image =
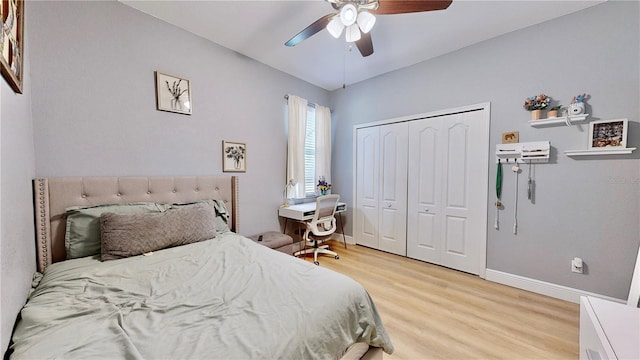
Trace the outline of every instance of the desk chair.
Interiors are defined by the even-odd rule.
[[[335,259],[339,259],[339,255],[335,252],[329,250],[329,245],[318,245],[318,243],[327,240],[329,236],[335,232],[337,228],[337,224],[335,216],[336,209],[340,196],[338,195],[323,195],[316,198],[316,209],[311,220],[304,222],[306,227],[303,237],[304,243],[313,247],[303,249],[294,253],[295,256],[313,253],[314,257],[314,264],[319,265],[318,259],[318,254],[328,254],[333,255]]]

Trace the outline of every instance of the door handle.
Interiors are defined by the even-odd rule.
[[[390,208],[392,207],[392,204],[388,204],[387,207]]]

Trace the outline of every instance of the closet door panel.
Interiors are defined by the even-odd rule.
[[[437,251],[439,248],[439,236],[437,219],[434,214],[426,213],[418,213],[416,224],[417,230],[416,232],[419,236],[414,246],[417,247],[423,251]]]
[[[483,236],[486,236],[486,182],[479,177],[486,178],[488,169],[486,165],[486,157],[487,149],[483,133],[483,128],[486,124],[482,119],[482,115],[478,112],[471,112],[445,116],[443,119],[447,142],[444,148],[446,152],[443,165],[444,202],[443,213],[443,228],[441,233],[443,248],[440,265],[475,274],[480,272],[480,246]]]
[[[418,204],[424,207],[432,207],[436,206],[439,183],[437,179],[436,169],[438,165],[438,156],[440,152],[437,149],[437,138],[438,130],[431,126],[429,126],[421,130],[414,139],[418,143],[414,146],[417,150],[412,149],[410,157],[415,157],[411,164],[418,163],[414,171],[418,173],[417,182],[417,194],[412,194],[417,196]]]
[[[380,176],[381,180],[380,215],[380,227],[379,249],[388,252],[400,255],[406,255],[406,212],[407,190],[407,151],[408,127],[407,123],[397,123],[388,125],[380,126]]]
[[[361,209],[363,217],[362,227],[361,233],[365,239],[372,239],[377,237],[377,233],[378,225],[376,220],[377,218],[378,208],[373,206],[369,206],[365,205]],[[372,242],[367,246],[377,247],[377,242]]]
[[[355,214],[355,224],[354,234],[356,243],[362,245],[374,248],[378,248],[378,217],[379,208],[378,204],[379,188],[379,129],[376,127],[357,129],[356,139],[357,143],[356,152],[356,196],[357,206]]]
[[[467,205],[467,199],[468,163],[468,136],[469,130],[467,125],[455,122],[447,131],[447,159],[446,163],[447,171],[446,185],[447,191],[447,198],[446,202],[447,208],[455,208],[466,209]]]
[[[466,232],[467,234],[466,226],[467,222],[465,218],[451,216],[447,216],[446,221],[446,237],[445,235],[446,242],[444,245],[444,251],[450,255],[465,256],[467,253],[467,239]]]
[[[437,119],[426,119],[409,122],[409,131],[408,175],[407,224],[407,256],[413,258],[434,263],[439,263],[440,253],[440,222],[439,218],[441,214],[441,175],[440,171],[442,154],[441,147],[443,143],[441,127],[441,122]]]
[[[371,134],[366,134],[362,140],[362,186],[362,199],[368,202],[377,203],[378,189],[378,182],[374,180],[378,177],[377,170],[377,166],[378,160],[377,156],[378,138],[377,133],[372,132]]]

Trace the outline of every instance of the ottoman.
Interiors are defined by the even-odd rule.
[[[275,231],[270,231],[247,237],[260,245],[261,244],[270,248],[287,254],[292,255],[294,251],[293,248],[293,240],[291,236]]]

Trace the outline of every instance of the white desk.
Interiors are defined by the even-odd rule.
[[[315,212],[316,206],[316,202],[310,202],[308,203],[298,204],[294,205],[290,205],[286,207],[284,205],[279,208],[279,216],[282,217],[299,221],[304,221],[312,219]],[[336,210],[336,213],[340,213],[346,211],[346,203],[338,202]]]
[[[300,222],[306,221],[312,219],[316,208],[316,202],[308,202],[310,203],[296,204],[297,205],[280,206],[278,213],[279,216],[285,218],[284,234],[286,232],[288,219],[291,219]],[[346,211],[346,203],[338,202],[336,210],[337,220],[339,221],[344,243],[346,249],[346,238],[344,232],[341,213]]]
[[[640,308],[593,297],[586,297],[582,296],[580,300],[580,352],[579,356],[580,360],[609,359],[640,359],[640,346],[638,342],[640,338]]]

